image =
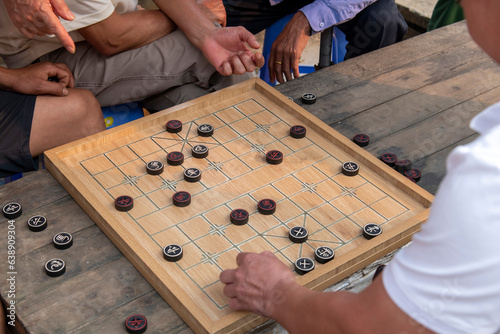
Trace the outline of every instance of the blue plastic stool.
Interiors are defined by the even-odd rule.
[[[144,116],[142,105],[140,102],[130,102],[130,103],[115,105],[113,106],[103,107],[102,110],[106,125],[107,129],[115,127],[140,118]]]
[[[260,78],[270,85],[275,85],[275,83],[270,83],[269,74],[268,62],[272,45],[275,40],[289,21],[296,14],[290,14],[277,21],[268,28],[266,30],[264,39],[263,52],[265,59],[265,65],[260,70]],[[338,28],[334,26],[334,32],[332,36],[332,60],[334,63],[338,63],[344,60],[347,42],[345,38],[345,34]],[[314,66],[310,65],[299,65],[299,72],[302,74],[306,74],[314,71]]]

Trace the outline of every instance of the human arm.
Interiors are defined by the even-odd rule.
[[[75,17],[68,8],[63,0],[4,0],[7,11],[12,21],[22,34],[31,39],[35,35],[54,34],[61,42],[66,49],[71,53],[75,53],[75,45],[72,39],[64,28],[59,20],[58,16],[66,20],[73,20]]]
[[[291,80],[299,76],[299,59],[311,35],[330,27],[344,22],[350,20],[376,0],[316,0],[305,6],[296,13],[273,43],[271,50],[268,64],[271,82],[273,82],[277,79],[280,83]]]
[[[140,10],[121,14],[115,11],[104,20],[80,29],[78,31],[84,38],[102,54],[108,56],[124,51],[140,47],[166,35],[176,29],[175,24],[164,14],[158,10]]]
[[[260,46],[254,35],[242,27],[238,27],[218,28],[210,21],[194,0],[156,0],[155,4],[172,19],[194,45],[201,50],[210,63],[214,66],[217,71],[223,75],[240,74],[254,71],[256,67],[261,67],[265,63],[261,53],[253,53],[250,48],[257,50]]]
[[[15,69],[11,69],[0,67],[0,89],[18,92],[24,94],[33,95],[52,94],[50,95],[64,96],[68,95],[68,88],[74,87],[74,79],[72,74],[67,65],[59,63],[37,63],[23,68]],[[49,81],[48,79],[56,76],[59,82]]]
[[[275,40],[272,45],[268,63],[270,78],[270,82],[275,82],[276,80],[280,83],[299,77],[299,59],[309,39],[311,28],[307,19],[301,11],[298,11],[287,24]]]
[[[295,282],[294,276],[290,269],[286,266],[270,252],[264,252],[260,254],[248,253],[240,253],[237,257],[238,269],[224,270],[220,276],[221,282],[225,284],[224,293],[229,299],[229,306],[235,310],[245,310],[254,312],[260,315],[272,318],[281,324],[289,333],[402,333],[431,333],[427,329],[414,321],[394,304],[385,291],[380,278],[376,279],[373,284],[358,294],[347,292],[315,292],[303,287]]]

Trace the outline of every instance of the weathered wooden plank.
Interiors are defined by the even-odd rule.
[[[34,172],[14,182],[9,183],[0,187],[0,204],[3,208],[4,204],[14,201],[20,202],[23,208],[23,213],[27,213],[34,209],[50,203],[68,195],[62,186],[45,170]],[[6,221],[2,214],[0,217],[0,224]]]
[[[95,224],[84,212],[68,194],[66,196],[58,200],[34,209],[24,214],[16,220],[16,232],[17,236],[16,241],[16,252],[17,256],[21,256],[25,254],[47,245],[52,245],[52,239],[55,234],[61,232],[68,232],[75,236],[75,233]],[[47,220],[47,228],[40,232],[33,232],[28,229],[27,223],[28,219],[35,215],[43,215]],[[3,223],[0,226],[0,235],[3,235],[7,228],[7,224]]]
[[[401,158],[405,158],[415,161],[419,160],[443,149],[461,140],[470,136],[475,133],[468,126],[471,119],[486,107],[496,102],[500,93],[500,88],[496,88],[477,97],[445,110],[409,127],[385,137],[369,146],[368,151],[377,156],[389,150]]]
[[[164,300],[161,296],[154,291],[152,291],[142,296],[141,296],[122,306],[104,313],[91,321],[84,324],[84,325],[73,330],[67,333],[82,334],[107,333],[105,334],[124,333],[124,323],[126,318],[133,314],[142,314],[147,318],[148,324],[147,333],[171,333],[182,334],[193,333],[189,328]]]
[[[392,100],[364,111],[331,126],[349,138],[358,133],[366,133],[370,135],[372,143],[420,121],[475,97],[500,86],[500,67],[494,65],[489,61],[485,61],[477,66],[466,70],[452,77],[421,88],[403,95]],[[477,77],[485,79],[477,81]],[[470,82],[476,82],[472,86]]]
[[[410,65],[356,83],[321,97],[310,109],[312,113],[326,123],[331,125],[353,116],[377,105],[382,105],[389,101],[423,87],[452,78],[461,73],[476,67],[482,63],[490,63],[490,59],[484,54],[480,54],[476,57],[471,58],[469,54],[478,48],[472,41],[464,45],[449,50],[449,56],[436,55],[416,61]]]
[[[122,255],[118,250],[95,225],[93,225],[79,232],[74,235],[74,243],[71,248],[64,250],[59,250],[49,244],[18,257],[17,262],[18,282],[19,290],[16,296],[19,304],[21,304],[25,301],[29,302],[37,297],[39,293],[54,292],[58,290],[61,283],[81,274],[82,272],[94,269],[105,264],[119,259]],[[44,265],[48,260],[53,258],[60,258],[67,262],[66,274],[57,278],[52,278],[46,275],[44,269]]]
[[[74,245],[66,250],[57,250],[50,244],[22,256],[18,257],[18,269],[17,282],[18,292],[16,296],[18,312],[23,315],[22,320],[27,329],[33,333],[65,333],[86,323],[149,292],[154,290],[95,225],[74,234]],[[59,277],[53,278],[46,275],[43,268],[44,263],[51,258],[62,258],[66,263],[66,273]],[[71,314],[72,316],[60,321],[55,320],[62,314]]]
[[[428,58],[433,55],[447,53],[448,49],[468,44],[471,40],[465,22],[460,22],[443,28],[401,42],[393,46],[380,49],[364,55],[360,58],[354,58],[296,79],[283,85],[279,85],[275,88],[286,96],[291,96],[298,101],[305,90],[313,92],[319,97],[330,94],[346,86],[351,85],[357,81],[366,80],[408,65],[416,61]],[[314,105],[308,106],[303,106],[309,111],[314,110]]]

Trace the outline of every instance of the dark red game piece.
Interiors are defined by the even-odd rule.
[[[414,183],[416,183],[415,179],[408,177],[406,178],[410,180]]]
[[[130,333],[143,333],[146,331],[147,327],[147,320],[145,316],[139,314],[135,314],[128,317],[125,322],[127,332]]]
[[[396,162],[397,162],[397,157],[395,154],[389,153],[383,153],[380,158],[382,161],[391,167],[394,167]]]
[[[132,209],[134,204],[133,198],[131,196],[125,195],[124,195],[117,197],[115,200],[115,208],[119,211],[128,211]]]
[[[182,152],[174,151],[167,154],[167,162],[169,165],[176,166],[181,165],[184,161],[184,156]]]
[[[305,127],[301,125],[295,125],[290,128],[290,136],[297,139],[304,138],[306,135],[306,131],[307,131]]]
[[[266,215],[270,215],[274,213],[276,210],[276,203],[274,200],[270,199],[262,199],[262,200],[258,202],[258,211],[262,214]]]
[[[400,160],[396,161],[395,166],[395,168],[398,172],[403,173],[406,171],[411,169],[412,167],[412,163],[410,160],[404,159],[405,160]]]
[[[419,182],[421,177],[421,172],[417,169],[412,169],[405,171],[404,174],[407,177],[412,179],[416,182]]]
[[[182,122],[178,120],[169,120],[166,124],[166,128],[167,132],[172,133],[177,133],[181,131],[182,129]]]
[[[184,191],[178,191],[180,192],[176,192],[173,196],[173,204],[179,207],[184,207],[188,206],[191,202],[191,196],[188,192]]]
[[[266,157],[266,161],[271,164],[280,164],[283,160],[283,154],[281,151],[275,150],[271,150],[267,152]]]
[[[230,212],[230,222],[236,225],[243,225],[249,222],[249,212],[243,209],[236,209]]]
[[[357,144],[358,146],[363,147],[367,146],[369,144],[370,138],[368,135],[364,134],[356,134],[353,138],[353,142]]]

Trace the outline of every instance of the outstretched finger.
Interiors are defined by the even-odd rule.
[[[69,9],[64,1],[65,0],[49,0],[55,15],[50,15],[49,22],[50,28],[50,33],[54,34],[66,49],[71,53],[75,53],[75,45],[73,40],[57,18],[56,15],[62,18],[69,21],[70,21],[76,18]]]

